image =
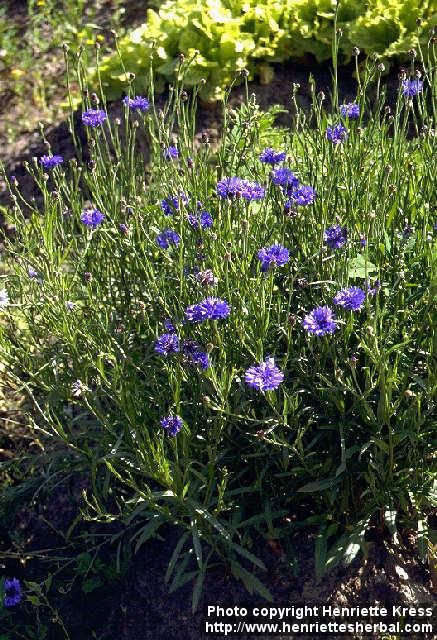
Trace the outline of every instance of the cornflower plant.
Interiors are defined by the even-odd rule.
[[[89,159],[85,164],[79,147],[76,160],[57,163],[37,160],[27,167],[42,194],[43,210],[25,201],[17,184],[8,180],[12,201],[7,218],[15,227],[14,238],[7,239],[0,299],[2,356],[10,380],[26,389],[38,408],[36,423],[45,436],[57,439],[86,462],[92,479],[88,504],[97,519],[118,518],[130,526],[136,522],[136,550],[168,522],[180,527],[180,539],[170,558],[166,578],[172,589],[193,578],[193,608],[198,604],[205,573],[219,555],[251,591],[270,597],[256,572],[266,568],[253,551],[260,537],[280,539],[292,562],[296,562],[289,536],[301,527],[317,528],[316,567],[319,575],[339,561],[350,561],[358,552],[370,526],[386,526],[392,534],[407,524],[416,526],[422,554],[426,554],[427,519],[435,476],[435,391],[436,195],[437,125],[429,103],[437,81],[435,70],[425,68],[420,92],[405,92],[402,77],[395,109],[387,110],[376,64],[368,63],[356,100],[341,106],[337,94],[328,112],[314,91],[311,111],[303,113],[292,95],[293,119],[290,128],[274,128],[271,114],[262,112],[246,88],[246,102],[232,111],[224,101],[222,134],[217,148],[195,139],[196,90],[189,96],[183,88],[183,73],[190,61],[181,61],[176,80],[163,111],[155,106],[152,79],[147,97],[133,91],[123,100],[124,118],[114,121],[98,86],[99,105],[87,98],[82,107]],[[148,140],[148,158],[143,157],[138,140]],[[369,97],[374,83],[378,86],[376,101]]]

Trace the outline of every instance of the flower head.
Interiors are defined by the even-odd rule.
[[[351,119],[355,119],[359,118],[360,114],[360,109],[359,104],[355,103],[348,103],[340,106],[340,112],[343,117]]]
[[[0,310],[6,308],[9,304],[9,298],[8,293],[6,289],[2,289],[1,291],[0,289]]]
[[[226,301],[213,297],[208,297],[199,303],[191,305],[185,310],[185,314],[189,321],[194,322],[201,322],[207,320],[214,320],[223,319],[229,316],[230,312],[230,306]]]
[[[179,343],[179,339],[176,333],[165,333],[158,337],[155,343],[154,350],[158,353],[167,357],[171,354],[179,352],[180,348]]]
[[[338,225],[334,225],[326,229],[324,233],[324,239],[328,246],[332,249],[337,249],[342,247],[347,241],[347,229]]]
[[[90,109],[82,113],[82,120],[83,124],[88,125],[86,126],[96,127],[100,125],[107,119],[107,115],[105,111],[100,109]]]
[[[298,179],[291,170],[285,167],[281,167],[273,170],[271,174],[271,179],[274,185],[283,187],[284,189],[293,188],[297,187],[299,183]]]
[[[175,211],[179,209],[180,204],[187,204],[189,199],[185,193],[182,192],[178,195],[170,196],[166,198],[161,201],[161,207],[164,214],[168,216],[173,215]]]
[[[217,193],[220,197],[225,198],[231,198],[242,194],[242,179],[238,177],[228,177],[224,178],[217,183]]]
[[[262,392],[276,389],[284,379],[284,373],[275,365],[275,361],[273,357],[267,357],[264,362],[253,366],[247,369],[245,373],[245,381],[247,385]]]
[[[175,333],[176,331],[176,329],[172,321],[168,318],[164,320],[164,327],[168,333]]]
[[[71,312],[72,311],[76,308],[76,303],[75,303],[72,301],[66,301],[65,304],[66,309]]]
[[[136,96],[130,99],[127,95],[123,100],[123,104],[128,107],[132,110],[141,111],[147,111],[150,106],[149,100],[142,96]]]
[[[63,156],[59,155],[45,155],[41,157],[40,158],[40,164],[46,169],[51,169],[63,163],[64,159]]]
[[[179,152],[176,146],[170,146],[165,150],[164,154],[164,158],[167,160],[173,160],[178,158],[179,156]]]
[[[210,228],[213,224],[213,219],[211,215],[208,211],[203,211],[198,215],[188,214],[187,217],[189,223],[194,229],[198,229],[199,227],[203,229]]]
[[[417,96],[423,89],[423,81],[416,79],[411,80],[407,79],[402,82],[402,91],[404,96],[413,97]]]
[[[326,134],[327,139],[331,141],[335,145],[341,144],[343,141],[347,139],[348,135],[347,129],[341,124],[337,124],[332,127],[331,126],[327,127]]]
[[[342,307],[347,310],[351,310],[356,311],[361,309],[363,305],[366,295],[364,291],[359,287],[354,286],[352,287],[343,289],[338,292],[333,299],[334,304]]]
[[[164,249],[168,249],[170,245],[178,245],[180,241],[180,237],[174,230],[168,229],[163,231],[157,236],[156,241],[159,246]]]
[[[272,148],[265,148],[259,156],[259,159],[261,162],[273,165],[278,163],[284,161],[286,157],[286,153],[284,152],[276,151]]]
[[[160,423],[169,436],[173,437],[177,435],[181,428],[183,423],[181,416],[171,414],[161,419]]]
[[[266,272],[270,267],[275,266],[284,266],[289,260],[289,250],[278,243],[269,247],[265,247],[259,250],[258,254],[258,258],[261,262],[261,271]]]
[[[246,180],[244,180],[242,195],[242,197],[248,201],[259,200],[263,198],[265,194],[265,189],[259,184],[255,182],[251,182]]]
[[[20,581],[16,577],[11,579],[6,579],[4,583],[4,607],[13,607],[21,601],[22,597],[22,591]]]
[[[249,201],[263,198],[265,194],[265,190],[262,186],[255,182],[251,182],[245,179],[234,176],[235,177],[228,177],[224,178],[217,183],[217,194],[223,198],[231,198],[239,196]]]
[[[79,379],[78,379],[72,383],[70,389],[73,397],[80,397],[84,394],[83,393],[91,390]]]
[[[209,269],[208,269],[204,271],[200,271],[196,274],[196,278],[199,283],[205,286],[209,285],[213,285],[217,284],[218,280],[214,275],[213,271]]]
[[[210,365],[209,357],[207,353],[197,344],[191,340],[186,340],[182,345],[182,351],[184,355],[187,362],[192,365],[197,366],[204,370],[206,370]]]
[[[310,313],[306,315],[303,321],[303,326],[306,331],[319,337],[328,334],[334,333],[338,327],[335,320],[335,315],[329,306],[321,306],[313,309]]]
[[[106,216],[97,209],[89,209],[83,211],[80,218],[83,224],[92,228],[95,228],[101,224],[105,217]]]
[[[288,191],[287,194],[289,196],[289,200],[285,204],[285,209],[289,208],[294,205],[303,206],[307,206],[313,203],[316,197],[316,191],[310,186],[305,185],[301,185],[297,187]]]

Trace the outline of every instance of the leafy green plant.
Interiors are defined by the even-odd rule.
[[[410,518],[423,533],[435,478],[435,277],[436,114],[427,98],[436,81],[435,51],[429,67],[423,58],[423,81],[404,79],[393,113],[385,109],[385,93],[375,61],[368,62],[356,101],[357,118],[342,115],[334,79],[332,111],[326,111],[312,83],[313,104],[309,113],[298,109],[295,84],[292,93],[293,126],[289,129],[272,128],[274,113],[262,113],[246,84],[246,102],[230,111],[224,101],[222,135],[217,150],[195,138],[197,87],[190,97],[177,77],[167,105],[158,113],[153,102],[154,84],[147,89],[151,105],[124,107],[123,117],[115,121],[85,98],[88,163],[79,147],[76,160],[47,168],[37,160],[27,167],[41,193],[43,212],[24,199],[17,184],[5,176],[13,202],[7,217],[15,230],[14,238],[5,238],[5,267],[0,349],[8,376],[34,399],[41,435],[69,448],[91,474],[91,488],[84,496],[90,516],[101,522],[124,521],[134,552],[170,523],[181,533],[169,562],[166,580],[172,590],[194,579],[193,608],[198,604],[206,571],[219,557],[251,592],[270,598],[260,573],[266,568],[255,552],[260,538],[283,541],[291,564],[295,562],[289,534],[307,527],[317,528],[316,564],[319,575],[341,561],[351,561],[364,545],[367,530],[374,525],[394,537],[403,518]],[[333,303],[338,290],[354,286],[362,292],[362,303],[355,311],[338,308],[335,328],[323,336],[309,335],[310,310]],[[280,160],[313,195],[308,202],[290,204],[291,192],[274,184],[270,166],[260,160],[260,152],[273,144],[283,153]],[[278,385],[260,391],[249,369],[275,355]],[[218,318],[197,322],[191,306],[212,295],[224,301]],[[289,252],[281,267],[262,269],[260,250],[278,243]],[[139,133],[147,138],[150,152],[146,189]],[[236,175],[239,186],[234,197],[224,198],[222,180]],[[328,242],[330,227],[348,230],[338,248]],[[212,228],[187,218],[205,210],[212,215]],[[175,348],[166,353],[159,341],[165,332]],[[162,231],[172,231],[173,247],[162,242]],[[174,433],[164,418],[179,415]],[[378,87],[376,103],[367,97],[374,82]],[[346,135],[332,140],[334,124]],[[188,61],[179,72],[190,74]]]
[[[203,3],[196,0],[168,0],[156,11],[149,9],[145,23],[118,41],[119,52],[103,58],[100,71],[107,98],[118,98],[128,87],[133,73],[136,77],[137,90],[146,90],[150,63],[161,80],[171,81],[178,66],[178,56],[182,54],[193,61],[184,77],[185,85],[194,86],[203,78],[206,82],[200,89],[200,96],[207,100],[221,99],[227,86],[234,80],[237,72],[246,69],[250,77],[259,76],[262,82],[269,83],[274,73],[271,63],[284,61],[311,53],[321,62],[331,57],[333,25],[341,30],[340,51],[343,60],[350,59],[354,47],[388,58],[402,54],[421,43],[426,51],[432,27],[437,24],[437,12],[433,0],[372,0],[365,2],[358,0],[343,0],[337,4],[335,0],[288,0],[281,2],[274,0],[209,0]],[[416,18],[421,18],[420,28],[416,24]]]

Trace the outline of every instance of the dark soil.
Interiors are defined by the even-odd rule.
[[[80,524],[70,540],[66,541],[63,535],[74,522],[80,507],[84,506],[80,493],[89,487],[86,476],[72,473],[69,478],[30,505],[21,506],[11,524],[10,533],[19,552],[4,563],[3,572],[25,580],[42,581],[57,568],[63,569],[54,579],[49,596],[52,606],[58,610],[71,640],[88,640],[93,637],[102,640],[197,640],[204,637],[204,614],[208,605],[231,606],[264,606],[268,603],[257,596],[250,596],[222,562],[207,575],[200,605],[195,615],[191,610],[192,583],[188,583],[173,593],[169,593],[164,577],[171,554],[178,541],[179,532],[175,528],[167,527],[159,532],[159,537],[147,542],[130,561],[125,572],[87,594],[81,589],[79,577],[71,590],[64,595],[59,594],[74,574],[68,568],[67,560],[88,549],[87,540],[99,533],[117,533],[118,525]],[[427,568],[418,560],[413,532],[405,532],[397,546],[375,529],[369,531],[366,558],[361,553],[349,567],[338,567],[318,581],[315,577],[313,554],[315,533],[310,530],[293,534],[290,541],[297,561],[290,565],[279,543],[259,538],[252,550],[265,564],[267,572],[257,571],[258,577],[272,593],[274,605],[331,604],[338,606],[354,606],[429,605],[435,601]],[[115,559],[116,545],[102,547],[99,557],[107,567]],[[58,625],[52,623],[46,640],[61,640],[63,636]],[[23,614],[18,607],[13,615],[16,623]],[[0,546],[0,554],[8,546],[6,540]],[[58,556],[67,558],[65,562],[54,561]],[[278,636],[290,640],[298,636]]]

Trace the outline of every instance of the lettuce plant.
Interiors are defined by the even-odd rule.
[[[207,0],[167,0],[158,11],[148,9],[146,22],[120,40],[117,52],[102,59],[100,72],[106,95],[114,99],[126,90],[133,73],[139,90],[146,88],[150,65],[162,81],[173,81],[179,65],[179,53],[191,60],[188,73],[184,75],[184,82],[190,87],[205,79],[199,95],[206,100],[217,100],[224,96],[224,87],[234,81],[239,70],[247,69],[250,78],[257,76],[266,84],[273,76],[272,64],[312,53],[319,62],[329,59],[332,53],[332,36],[334,24],[342,31],[338,50],[345,61],[349,58],[355,45],[367,53],[376,53],[386,58],[398,55],[420,44],[426,49],[431,28],[437,24],[437,14],[434,0],[370,0],[366,3],[359,0],[344,0],[337,8],[335,0]],[[421,17],[420,27],[415,22]]]

